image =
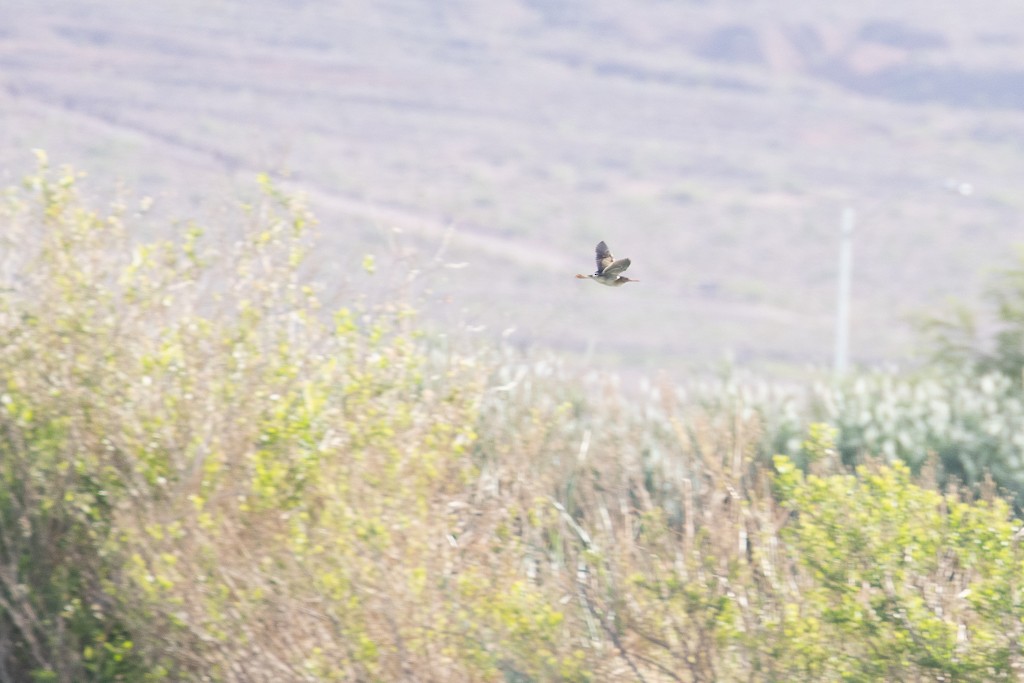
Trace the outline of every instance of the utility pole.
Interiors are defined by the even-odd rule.
[[[834,372],[837,377],[844,376],[847,370],[849,347],[849,311],[852,257],[852,236],[855,215],[852,207],[847,207],[842,211],[841,228],[841,238],[839,256],[838,283],[838,293],[836,313],[836,330]]]

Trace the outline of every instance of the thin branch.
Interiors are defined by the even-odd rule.
[[[618,635],[607,623],[603,615],[600,614],[594,605],[585,586],[581,586],[580,591],[586,606],[591,613],[601,625],[603,629],[610,639],[620,655],[628,665],[638,680],[642,683],[646,683],[646,680],[635,663],[626,650]]]

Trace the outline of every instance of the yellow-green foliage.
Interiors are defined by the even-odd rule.
[[[281,675],[343,680],[404,677],[424,662],[470,677],[487,675],[496,665],[463,647],[489,619],[490,595],[462,591],[463,563],[447,529],[478,472],[471,457],[483,371],[471,359],[434,354],[407,329],[408,310],[398,307],[368,312],[349,306],[329,316],[298,272],[312,218],[297,199],[282,195],[262,176],[260,200],[244,208],[250,224],[231,253],[217,254],[203,246],[200,229],[191,225],[181,243],[132,244],[125,228],[126,209],[118,204],[107,215],[84,208],[76,189],[79,176],[68,168],[53,179],[42,158],[40,171],[8,197],[8,225],[40,231],[23,245],[15,279],[3,298],[4,444],[7,490],[32,489],[7,501],[6,528],[26,527],[24,548],[6,545],[6,559],[28,566],[31,554],[61,549],[48,572],[34,572],[42,594],[2,608],[20,643],[41,644],[14,664],[26,672],[68,680],[142,676],[131,667],[146,662],[150,677],[206,675],[223,680],[281,680]],[[524,660],[532,658],[531,635],[551,641],[558,619],[545,598],[523,587],[496,616],[496,637],[523,641],[510,650]],[[105,609],[86,607],[82,634],[47,640],[75,618],[75,604],[107,603]],[[552,646],[546,670],[575,666]],[[27,577],[2,577],[12,598]],[[44,545],[29,536],[36,523],[51,534]],[[70,574],[65,586],[54,572]]]
[[[792,510],[795,518],[784,531],[798,565],[806,571],[810,580],[791,619],[799,648],[792,658],[801,661],[808,675],[856,680],[907,679],[928,671],[957,680],[988,680],[1009,675],[1007,664],[1020,636],[1018,627],[1006,634],[1007,624],[1019,619],[1021,606],[1013,588],[1024,566],[1014,531],[1020,523],[1011,520],[1008,504],[1000,499],[967,503],[912,484],[908,468],[899,461],[890,467],[859,467],[855,475],[803,476],[786,458],[778,457],[776,483],[784,506]]]
[[[0,262],[0,680],[113,681],[569,681],[1010,680],[1021,661],[1020,553],[1009,506],[997,498],[971,502],[917,484],[902,465],[842,471],[833,426],[817,423],[797,439],[808,474],[783,457],[768,465],[758,460],[767,435],[761,411],[743,391],[723,391],[711,400],[690,400],[670,386],[653,386],[626,397],[612,378],[570,375],[556,362],[479,349],[458,350],[413,328],[411,310],[397,302],[368,311],[352,295],[338,311],[325,310],[302,269],[313,219],[299,199],[283,194],[262,176],[234,246],[217,253],[191,223],[180,238],[146,245],[130,239],[135,213],[121,197],[104,212],[87,208],[72,170],[52,172],[41,155],[39,171],[4,196],[4,234],[16,245]],[[353,284],[379,268],[370,256]]]

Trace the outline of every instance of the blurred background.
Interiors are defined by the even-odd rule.
[[[678,374],[728,358],[771,374],[787,375],[832,363],[841,213],[854,209],[851,361],[869,365],[913,359],[911,316],[957,295],[976,299],[989,269],[1007,264],[1024,223],[1024,4],[1004,0],[977,5],[949,0],[841,3],[778,1],[494,0],[487,2],[200,0],[148,3],[7,0],[0,9],[0,185],[14,184],[33,167],[32,147],[89,173],[94,189],[122,182],[139,197],[151,197],[153,230],[193,219],[215,233],[227,206],[253,191],[256,173],[269,172],[288,190],[303,192],[321,222],[320,279],[342,299],[355,295],[349,275],[374,256],[380,297],[410,284],[422,298],[425,325],[557,351],[626,372]],[[628,274],[642,283],[612,290],[572,278],[593,269],[593,245],[600,239],[634,264]]]

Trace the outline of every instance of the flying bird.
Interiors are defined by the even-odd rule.
[[[616,261],[603,240],[596,245],[596,263],[597,269],[595,273],[590,275],[577,274],[575,278],[584,279],[591,279],[604,285],[611,286],[620,286],[628,282],[638,282],[638,280],[631,279],[621,275],[632,263],[628,257]]]

